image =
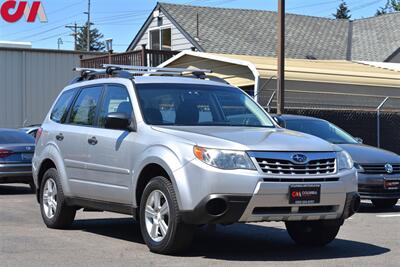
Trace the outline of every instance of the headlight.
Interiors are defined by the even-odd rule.
[[[254,165],[249,157],[245,152],[239,151],[223,150],[203,148],[203,147],[194,146],[194,154],[196,158],[207,164],[217,168],[230,170],[237,169],[245,169],[254,170],[256,169]]]
[[[340,151],[342,152],[338,152],[337,154],[338,170],[345,170],[350,169],[354,167],[354,163],[350,155],[350,154],[345,151]]]

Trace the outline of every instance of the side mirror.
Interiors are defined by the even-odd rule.
[[[285,128],[285,124],[283,120],[282,120],[277,117],[273,117],[274,121],[280,126],[283,128]]]
[[[363,144],[363,139],[358,137],[353,138],[358,142],[358,143]]]
[[[109,129],[120,130],[131,130],[130,123],[131,125],[131,118],[125,113],[120,113],[116,112],[114,113],[109,113],[106,118],[105,127],[105,128]]]

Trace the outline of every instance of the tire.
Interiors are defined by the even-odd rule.
[[[338,220],[331,221],[310,221],[290,222],[286,222],[286,228],[290,236],[297,244],[305,246],[323,246],[329,243],[335,239],[339,231],[341,224]]]
[[[76,213],[76,209],[73,207],[67,206],[65,200],[63,193],[62,188],[57,170],[52,168],[45,172],[42,181],[40,189],[40,207],[41,213],[43,220],[47,227],[57,229],[62,229],[66,228],[71,225],[74,220]]]
[[[139,216],[141,231],[144,241],[152,252],[163,254],[172,254],[180,252],[189,247],[193,237],[194,229],[194,225],[186,224],[182,221],[174,189],[170,181],[164,177],[159,176],[150,180],[143,192],[140,204]]]
[[[397,204],[398,200],[399,199],[373,199],[371,200],[373,204],[376,208],[379,208],[386,209],[394,207]]]

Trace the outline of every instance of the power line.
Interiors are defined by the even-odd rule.
[[[77,41],[78,33],[78,29],[84,29],[84,27],[82,26],[78,26],[76,22],[72,25],[66,25],[65,27],[73,30],[73,33],[71,34],[74,38],[74,50],[77,50]]]
[[[37,33],[26,36],[16,39],[12,40],[15,41],[25,39],[29,39],[29,38],[44,34],[51,31],[64,27],[66,25],[60,25],[62,26],[58,26],[44,31]]]
[[[349,10],[351,11],[355,11],[360,10],[365,8],[376,4],[380,2],[382,2],[382,0],[377,0],[373,1],[363,4],[356,6]]]
[[[316,7],[330,4],[342,1],[340,0],[336,0],[332,1],[327,1],[322,3],[316,4],[308,4],[294,7],[290,8],[287,8],[287,10],[294,10],[310,7]]]
[[[62,7],[53,11],[48,14],[48,15],[51,14],[60,13],[58,12],[63,11],[70,8],[71,7],[79,5],[83,2],[82,1],[78,1],[78,2],[73,3],[69,5]]]
[[[17,32],[12,33],[7,35],[7,37],[8,37],[24,33],[29,32],[30,32],[41,29],[46,28],[50,26],[54,25],[58,23],[66,20],[69,19],[73,18],[79,15],[81,15],[81,12],[78,13],[70,16],[69,16],[54,22],[38,27],[35,29],[34,30],[30,29],[25,30]],[[64,26],[63,24],[62,26]]]
[[[34,40],[31,42],[37,42],[46,40],[56,37],[66,36],[69,35],[69,31],[61,33],[60,33],[46,37],[39,39]]]

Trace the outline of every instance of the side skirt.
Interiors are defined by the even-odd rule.
[[[69,197],[65,199],[68,206],[75,206],[79,208],[82,208],[91,210],[93,209],[99,211],[106,211],[118,213],[122,214],[131,215],[136,221],[137,213],[136,214],[137,209],[131,205],[125,204],[108,202],[90,199],[82,198],[73,198]]]

